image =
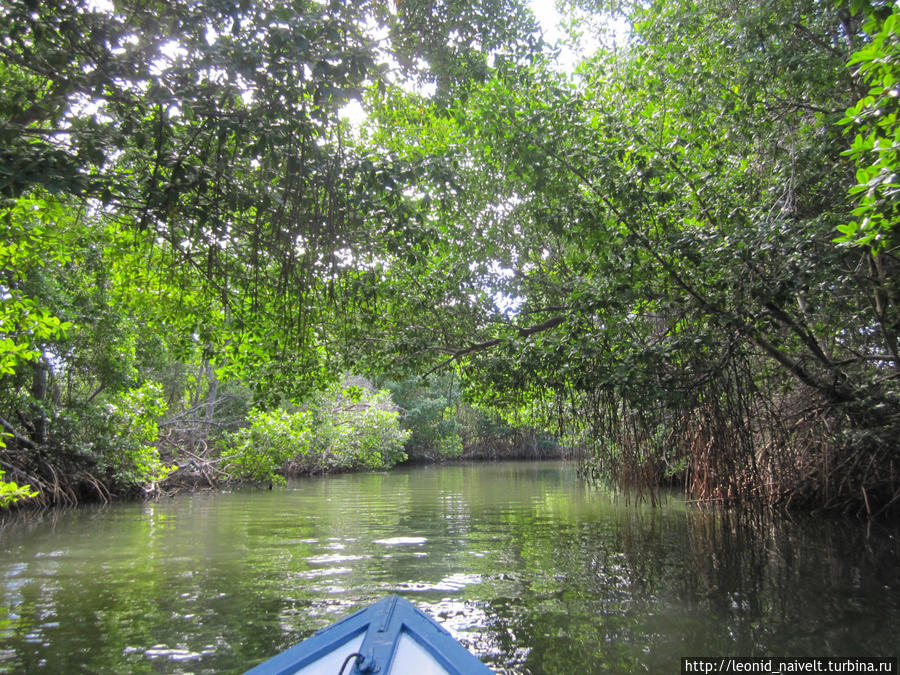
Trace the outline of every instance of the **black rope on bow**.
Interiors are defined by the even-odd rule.
[[[344,670],[352,659],[356,658],[356,664],[359,664],[364,658],[363,654],[357,653],[352,653],[347,656],[337,675],[344,675]]]

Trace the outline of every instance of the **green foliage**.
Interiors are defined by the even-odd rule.
[[[62,320],[49,308],[42,304],[43,298],[34,297],[33,288],[29,288],[28,279],[51,265],[66,264],[71,258],[71,249],[66,230],[57,226],[58,221],[65,219],[64,206],[55,199],[19,199],[0,209],[0,331],[0,377],[13,374],[20,365],[37,360],[41,353],[41,345],[49,341],[63,338],[73,324]]]
[[[434,447],[436,453],[439,458],[452,458],[459,457],[464,451],[462,436],[458,433],[454,434],[443,434],[437,438]]]
[[[279,409],[266,412],[255,408],[248,417],[250,426],[226,435],[222,441],[223,470],[236,478],[257,482],[284,483],[283,471],[311,473],[337,471],[386,469],[407,458],[402,446],[410,434],[399,426],[398,414],[387,390],[375,391],[366,385],[334,386],[314,397],[307,409],[291,411]]]
[[[0,469],[0,509],[5,508],[9,506],[38,496],[38,492],[31,490],[30,485],[25,485],[19,486],[15,481],[3,481],[4,471]]]
[[[357,275],[350,248],[377,248],[405,235],[398,189],[406,168],[347,143],[348,128],[338,113],[348,100],[361,98],[365,88],[387,88],[394,81],[387,62],[399,59],[406,79],[436,81],[447,95],[486,73],[489,55],[505,51],[523,57],[534,45],[534,20],[519,0],[430,3],[426,9],[407,3],[391,12],[384,2],[324,3],[303,0],[200,4],[179,0],[159,7],[129,0],[102,9],[85,0],[69,0],[49,6],[14,0],[0,7],[0,33],[7,37],[0,62],[0,194],[19,204],[10,227],[21,229],[31,203],[58,202],[79,213],[81,233],[111,229],[105,253],[111,273],[104,290],[176,349],[194,340],[215,360],[221,377],[245,381],[267,405],[314,391],[331,379],[337,367],[319,349],[327,337],[316,330],[331,321],[330,309],[348,300],[341,296]],[[39,353],[24,336],[60,330],[38,300],[15,293],[0,293],[0,372],[11,373],[18,363]],[[0,259],[16,275],[23,271],[24,238],[13,232],[11,248],[0,248]],[[88,235],[65,249],[78,257],[97,241]],[[373,35],[383,30],[391,35],[391,55]],[[47,241],[36,227],[30,241]],[[108,356],[101,347],[90,356]]]
[[[165,465],[161,460],[156,444],[159,433],[158,423],[166,410],[162,387],[149,381],[140,387],[124,391],[105,405],[106,423],[114,435],[112,446],[104,449],[99,458],[99,468],[112,475],[115,482],[136,486],[152,485],[161,481],[178,467]]]
[[[561,448],[552,436],[536,429],[546,420],[537,420],[537,426],[517,411],[505,416],[496,408],[480,407],[464,400],[463,381],[454,373],[386,382],[401,411],[401,425],[411,433],[405,447],[411,459],[437,461],[461,457],[482,459],[531,458],[537,459],[562,456]],[[470,393],[478,391],[474,386],[469,386]]]
[[[410,457],[435,459],[452,458],[461,454],[463,449],[461,431],[456,412],[460,401],[460,386],[453,375],[446,375],[427,378],[411,378],[398,382],[389,382],[385,385],[390,389],[392,397],[401,410],[401,425],[411,433],[406,443],[406,449]]]
[[[42,491],[62,472],[85,484],[144,485],[169,472],[154,443],[211,463],[226,391],[253,392],[255,406],[247,428],[228,437],[225,465],[233,475],[265,481],[284,468],[315,471],[387,467],[409,454],[442,454],[545,440],[482,410],[490,408],[595,444],[589,453],[635,473],[686,475],[715,448],[736,447],[709,479],[772,486],[771,475],[822,475],[799,459],[756,463],[756,447],[784,459],[792,438],[821,436],[876,457],[832,465],[881,467],[899,422],[896,370],[900,351],[895,251],[898,22],[894,6],[852,0],[850,8],[807,0],[729,5],[716,0],[637,3],[572,0],[583,12],[626,13],[634,38],[616,51],[599,50],[568,76],[544,59],[526,3],[515,0],[428,3],[332,2],[166,3],[164,8],[126,0],[103,10],[84,0],[45,4],[12,0],[0,6],[0,88],[0,386],[0,414],[12,435],[2,459]],[[362,384],[326,385],[347,369],[397,378],[405,432],[389,395]],[[824,482],[858,494],[894,495],[893,473]],[[372,116],[358,133],[339,117],[350,99],[363,99]],[[436,377],[414,387],[401,378],[452,366],[461,383]],[[836,227],[842,240],[877,250],[860,269],[857,251],[832,245]],[[857,136],[845,155],[839,113],[856,100],[843,121]],[[436,94],[410,93],[409,82],[434,82]],[[693,425],[708,431],[719,445],[687,432]]]
[[[223,447],[227,448],[222,454],[224,471],[239,479],[260,482],[269,481],[283,485],[285,478],[279,473],[285,462],[294,457],[305,456],[309,453],[312,440],[312,413],[308,411],[289,412],[280,408],[269,412],[253,409],[248,416],[249,426],[226,435],[222,440]]]
[[[400,427],[399,414],[388,390],[375,390],[366,383],[362,385],[335,385],[315,398],[311,406],[315,421],[310,456],[298,459],[298,466],[307,471],[322,471],[372,469],[386,469],[407,458],[403,445],[409,437],[409,432]]]
[[[437,84],[444,105],[487,76],[490,57],[524,60],[536,46],[533,18],[520,0],[431,3],[426,10],[408,3],[391,11],[384,2],[324,3],[307,1],[198,4],[181,0],[157,5],[127,0],[102,9],[84,0],[43,5],[13,0],[0,6],[0,34],[5,35],[0,63],[0,208],[0,413],[16,431],[3,460],[55,488],[46,498],[74,501],[88,484],[105,498],[105,489],[163,475],[148,453],[150,429],[116,430],[145,413],[127,411],[130,393],[147,381],[164,382],[168,419],[161,420],[164,448],[206,455],[220,423],[220,392],[252,389],[257,405],[267,410],[318,391],[357,356],[348,345],[338,354],[330,346],[336,333],[377,306],[370,280],[382,250],[403,251],[416,236],[416,220],[403,195],[403,186],[416,180],[415,168],[352,143],[350,130],[340,117],[341,106],[364,93],[393,90],[397,81],[388,64],[400,62],[403,79]],[[322,449],[329,467],[388,465],[400,457],[388,433],[380,451],[364,432],[335,421],[334,450]],[[367,428],[391,428],[391,412],[378,401],[365,414]]]
[[[875,253],[885,247],[893,251],[895,241],[893,231],[900,212],[900,123],[898,119],[900,112],[900,10],[895,5],[886,17],[873,11],[867,19],[864,29],[872,36],[871,40],[852,55],[849,64],[869,89],[866,95],[846,111],[846,115],[840,122],[856,133],[852,145],[844,154],[853,159],[857,166],[856,183],[849,191],[857,200],[858,205],[852,212],[857,219],[837,226],[842,235],[835,240],[841,243],[869,246]]]
[[[834,228],[847,221],[850,175],[838,122],[847,100],[857,97],[857,81],[846,65],[865,37],[859,22],[838,7],[806,0],[733,6],[712,0],[617,4],[629,14],[634,39],[617,51],[597,51],[569,78],[538,59],[530,66],[503,64],[449,113],[402,95],[385,95],[370,140],[417,165],[422,176],[409,200],[418,215],[419,231],[377,286],[381,315],[369,313],[367,325],[395,354],[418,359],[432,369],[458,362],[468,397],[496,409],[534,411],[530,418],[584,442],[583,456],[599,459],[614,477],[643,482],[702,475],[709,479],[695,494],[784,500],[819,479],[814,467],[830,442],[872,458],[871,471],[852,478],[840,499],[859,500],[861,481],[889,502],[893,493],[887,438],[900,427],[896,379],[886,374],[898,362],[896,261],[885,256],[860,271],[858,254],[832,244]],[[848,444],[832,435],[836,425],[876,427],[878,440]],[[810,440],[798,451],[797,437]]]

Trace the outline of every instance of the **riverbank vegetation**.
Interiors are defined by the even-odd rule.
[[[900,287],[896,234],[900,19],[890,3],[757,0],[739,7],[717,0],[640,3],[571,0],[572,32],[597,38],[572,73],[560,67],[527,5],[517,0],[382,3],[254,2],[205,5],[137,1],[29,3],[13,0],[0,9],[0,198],[0,421],[4,433],[0,460],[11,501],[34,489],[45,503],[158,489],[181,478],[214,484],[222,477],[270,480],[279,472],[388,467],[400,459],[552,452],[557,438],[578,455],[587,475],[646,490],[677,483],[694,501],[878,515],[900,508]],[[353,124],[347,119],[347,101],[356,101],[367,115]],[[364,375],[364,385],[341,382],[347,372]]]

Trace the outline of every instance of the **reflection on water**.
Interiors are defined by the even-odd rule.
[[[572,467],[555,463],[503,463],[403,469],[383,474],[348,475],[296,481],[285,490],[184,495],[168,501],[61,511],[13,519],[0,529],[0,672],[151,672],[238,673],[387,593],[401,593],[435,618],[499,673],[677,672],[681,656],[714,655],[897,655],[900,609],[897,530],[863,523],[776,520],[739,522],[720,513],[693,510],[674,498],[657,510],[578,485]]]

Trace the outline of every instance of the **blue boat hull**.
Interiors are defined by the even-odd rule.
[[[450,635],[440,624],[400,596],[389,596],[318,632],[308,639],[247,671],[246,675],[338,675],[343,668],[343,675],[363,675],[367,673],[382,675],[484,675],[492,672]]]

